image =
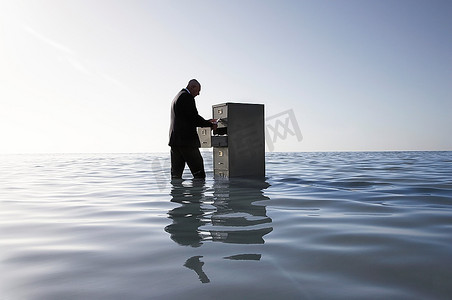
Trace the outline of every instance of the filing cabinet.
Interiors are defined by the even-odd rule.
[[[212,132],[202,131],[204,129],[199,127],[198,132],[202,147],[213,147],[213,163],[214,173],[216,177],[265,177],[265,145],[264,122],[264,105],[260,104],[234,103],[229,102],[212,106],[213,119],[218,119],[218,128]],[[210,144],[206,140],[211,133]]]

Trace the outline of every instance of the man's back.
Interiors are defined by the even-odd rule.
[[[200,126],[211,126],[210,122],[205,120],[199,116],[196,107],[194,98],[185,88],[177,94],[172,103],[171,108],[171,120],[169,136],[169,146],[187,146],[200,147],[200,143],[196,131],[196,127]]]

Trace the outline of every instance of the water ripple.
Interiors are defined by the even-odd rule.
[[[274,299],[275,292],[283,299],[449,299],[451,294],[452,232],[452,152],[288,153],[268,153],[266,159],[267,177],[265,181],[239,180],[213,180],[211,152],[204,155],[208,179],[204,182],[187,180],[177,183],[169,182],[169,160],[167,154],[118,154],[8,155],[0,157],[0,206],[1,274],[7,274],[0,283],[0,298],[9,299],[168,299],[180,297],[195,299],[216,298]],[[183,177],[190,178],[187,170]]]

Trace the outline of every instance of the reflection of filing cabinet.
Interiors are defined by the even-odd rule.
[[[211,144],[213,150],[214,175],[224,177],[265,177],[265,146],[264,123],[264,105],[258,104],[226,103],[213,106],[213,118],[219,120],[217,129],[213,131],[211,138]]]

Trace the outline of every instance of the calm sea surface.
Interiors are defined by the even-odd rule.
[[[168,154],[124,154],[0,155],[0,300],[32,299],[452,299],[452,152],[288,153],[268,153],[266,160],[267,180],[213,180],[211,152],[203,152],[208,177],[205,182],[192,181],[188,172],[183,175],[188,179],[178,183],[170,183]]]

